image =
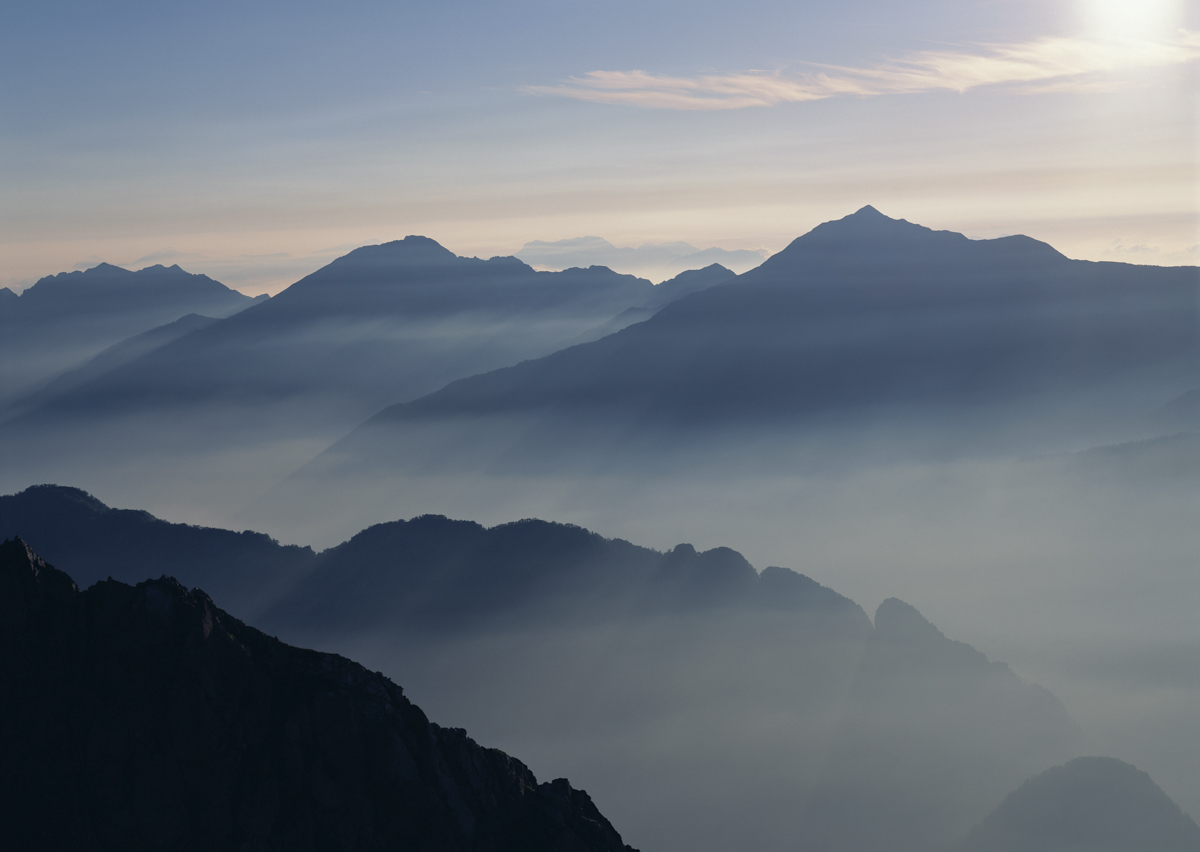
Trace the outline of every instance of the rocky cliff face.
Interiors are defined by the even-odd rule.
[[[11,848],[315,850],[546,850],[550,852],[629,850],[584,791],[575,790],[563,779],[541,784],[519,760],[476,744],[464,731],[434,725],[391,681],[342,657],[288,646],[230,617],[198,589],[189,591],[169,577],[130,586],[110,579],[81,592],[67,575],[46,564],[17,538],[0,544],[0,813]]]

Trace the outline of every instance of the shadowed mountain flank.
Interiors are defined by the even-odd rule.
[[[141,333],[113,345],[102,351],[82,366],[63,373],[33,393],[13,403],[11,414],[15,415],[43,405],[53,404],[76,389],[93,382],[102,381],[105,374],[146,355],[193,332],[209,327],[219,320],[192,313],[170,323]]]
[[[723,547],[700,553],[686,543],[665,554],[571,526],[530,519],[489,528],[476,523],[431,515],[372,526],[343,543],[317,554],[307,547],[283,545],[263,534],[170,523],[141,510],[112,509],[80,489],[42,484],[0,499],[0,537],[21,536],[58,564],[70,565],[84,587],[107,577],[127,582],[168,569],[184,583],[215,589],[234,608],[279,630],[300,629],[312,634],[383,629],[450,635],[524,622],[545,626],[583,618],[605,621],[665,611],[678,612],[731,608],[820,612],[845,621],[852,632],[869,631],[869,620],[856,603],[790,569],[771,567],[759,575],[737,552]]]
[[[1171,800],[1147,773],[1116,759],[1104,757],[1080,757],[1028,779],[953,848],[952,852],[1126,852],[1200,852],[1200,827]]]
[[[36,485],[16,494],[0,496],[0,539],[20,536],[52,563],[70,566],[73,575],[85,587],[109,577],[130,584],[168,571],[185,583],[210,589],[240,614],[249,618],[273,602],[312,567],[315,556],[311,548],[283,545],[263,534],[249,531],[241,532],[165,522],[144,511],[111,508],[80,489],[51,485]]]
[[[276,624],[343,630],[394,626],[406,630],[473,630],[489,622],[533,616],[540,620],[579,617],[586,613],[608,619],[631,614],[744,606],[776,610],[821,610],[870,627],[864,612],[852,601],[792,570],[770,566],[760,576],[739,553],[724,547],[700,553],[685,543],[664,554],[572,526],[530,519],[490,528],[471,522],[431,515],[372,526],[340,545],[316,554],[310,548],[282,544],[262,534],[171,523],[142,510],[113,509],[80,489],[43,484],[0,498],[0,538],[20,535],[60,564],[69,564],[85,586],[107,577],[129,582],[167,566],[186,582],[220,590],[222,596]]]
[[[487,528],[472,522],[428,516],[372,526],[343,544],[320,553],[311,572],[264,617],[272,626],[309,633],[385,630],[453,636],[498,629],[539,629],[650,617],[663,612],[734,612],[770,609],[826,614],[833,625],[843,622],[845,631],[860,634],[870,626],[864,612],[852,601],[789,569],[770,568],[760,576],[739,553],[723,547],[700,553],[685,543],[664,554],[619,540],[608,539],[575,526],[528,520]]]
[[[1070,755],[1074,728],[1062,705],[1046,689],[1023,682],[1004,663],[994,662],[969,645],[948,639],[913,607],[893,598],[882,602],[875,616],[875,627],[852,687],[840,731],[814,794],[807,823],[810,848],[830,851],[881,848],[916,851],[942,848],[965,832],[1003,792],[1047,762]]]
[[[562,779],[540,785],[524,764],[498,750],[481,748],[461,730],[434,726],[393,682],[342,657],[288,646],[227,615],[199,589],[189,591],[168,576],[131,586],[108,579],[81,593],[67,575],[50,567],[17,538],[0,544],[0,796],[7,842],[22,848],[131,849],[304,849],[521,850],[630,850],[586,794]]]
[[[101,264],[85,271],[64,273],[43,278],[14,298],[0,299],[0,401],[8,401],[23,389],[28,389],[62,371],[79,366],[102,350],[123,340],[192,314],[216,317],[226,317],[266,298],[253,299],[203,275],[189,274],[177,266],[167,267],[156,265],[134,272],[108,264]]]

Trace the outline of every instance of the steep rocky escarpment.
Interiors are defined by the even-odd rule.
[[[285,645],[227,615],[199,589],[189,590],[167,577],[130,586],[110,579],[81,592],[67,575],[46,564],[18,538],[0,544],[0,810],[10,848],[324,850],[628,850],[585,793],[562,780],[540,784],[520,760],[476,744],[461,730],[437,727],[391,681],[344,658]]]

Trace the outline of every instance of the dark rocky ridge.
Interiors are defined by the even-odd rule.
[[[108,579],[81,593],[68,576],[48,565],[17,538],[0,544],[0,814],[9,848],[314,850],[319,849],[484,850],[629,850],[589,798],[562,779],[541,785],[523,764],[500,751],[480,747],[462,731],[435,726],[391,681],[342,657],[288,646],[227,615],[199,589],[189,591],[167,576],[132,586]]]

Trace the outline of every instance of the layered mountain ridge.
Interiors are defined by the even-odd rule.
[[[894,850],[920,850],[958,837],[1021,780],[1070,754],[1074,728],[1058,700],[967,645],[947,638],[908,604],[886,600],[871,620],[856,603],[802,574],[774,566],[758,572],[737,552],[723,546],[700,552],[686,543],[662,553],[567,525],[528,520],[491,527],[429,515],[374,526],[322,553],[277,543],[262,535],[170,524],[143,512],[111,509],[78,489],[41,486],[0,498],[0,536],[18,533],[99,588],[167,569],[190,585],[222,589],[232,607],[293,644],[331,649],[384,671],[402,673],[407,689],[432,712],[524,756],[540,774],[581,776],[633,842],[677,848],[719,848],[741,836],[762,849],[788,848],[788,837],[806,836],[830,852],[885,836]],[[754,768],[705,775],[713,764]],[[705,778],[676,788],[677,778]]]

